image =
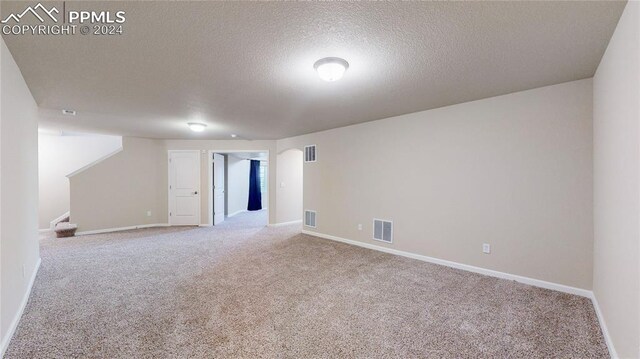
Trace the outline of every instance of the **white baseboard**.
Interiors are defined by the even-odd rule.
[[[247,210],[240,210],[235,212],[234,212],[227,215],[227,217],[232,217],[238,214],[245,212],[247,212]]]
[[[213,225],[211,224],[200,224],[197,226],[202,227],[213,227]]]
[[[441,265],[508,280],[513,280],[525,284],[566,293],[577,295],[591,299],[607,346],[612,359],[619,359],[597,300],[592,291],[560,284],[502,272],[440,259],[402,251],[367,243],[342,238],[315,232],[303,230],[302,233],[313,236],[327,239],[383,252],[402,256],[427,262]]]
[[[617,359],[619,358],[616,351],[608,330],[603,314],[601,311],[599,304],[595,295],[595,293],[591,292],[591,298],[600,326],[603,335],[608,348],[611,359]]]
[[[47,228],[45,229],[39,229],[38,232],[42,234],[43,233],[53,232],[53,229]]]
[[[301,224],[302,222],[301,218],[300,220],[291,221],[287,222],[276,223],[272,224],[268,224],[268,227],[277,227],[290,225],[297,224]]]
[[[77,232],[76,235],[77,236],[96,234],[115,232],[122,231],[139,229],[159,227],[167,227],[170,225],[167,223],[159,223],[155,224],[150,224],[131,226],[125,227],[111,228],[96,230],[85,231]]]
[[[497,271],[436,258],[398,250],[377,245],[342,238],[315,232],[303,230],[302,233],[309,235],[332,240],[387,253],[398,255],[427,262],[442,265],[485,275],[509,280],[513,280],[522,283],[534,286],[558,291],[590,298],[592,298],[592,292],[588,290],[545,281],[517,275]]]
[[[41,258],[38,258],[36,265],[32,273],[28,284],[27,289],[24,294],[19,308],[10,324],[9,328],[3,337],[0,343],[0,358],[4,357],[5,352],[8,347],[18,325],[27,303],[41,263]]]

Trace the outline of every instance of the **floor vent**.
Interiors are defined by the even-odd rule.
[[[373,239],[389,243],[392,243],[393,239],[393,225],[392,221],[382,220],[378,219],[374,219],[373,228],[374,228]]]
[[[305,210],[304,222],[305,226],[315,228],[316,226],[316,213],[315,211]]]
[[[304,156],[305,162],[316,162],[316,145],[310,145],[304,147]]]

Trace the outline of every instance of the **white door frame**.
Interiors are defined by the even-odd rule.
[[[270,159],[270,151],[267,149],[259,150],[261,149],[237,150],[229,150],[221,149],[219,150],[208,150],[207,158],[208,176],[208,212],[209,212],[207,221],[206,226],[213,226],[213,193],[211,193],[213,186],[213,169],[211,165],[213,162],[213,154],[216,153],[220,154],[235,153],[258,152],[263,152],[267,154],[268,164],[269,168],[267,174],[269,178],[271,169],[270,166],[272,165]],[[267,187],[266,185],[267,196],[271,195],[270,194],[270,181],[267,177]],[[270,200],[269,205],[266,209],[267,213],[267,225],[269,222]]]
[[[172,198],[170,186],[170,178],[171,165],[170,163],[171,153],[190,152],[197,152],[199,160],[198,173],[198,193],[200,197],[199,205],[197,207],[197,213],[198,223],[200,226],[202,222],[201,217],[201,201],[202,197],[201,184],[201,162],[202,162],[200,150],[167,150],[167,163],[168,167],[167,172],[168,177],[167,178],[168,181],[167,186],[168,200],[167,221],[169,226],[173,226],[171,223],[171,218]]]
[[[225,215],[226,199],[227,195],[226,191],[227,183],[226,164],[227,156],[219,153],[213,153],[212,157],[213,177],[213,186],[208,187],[212,192],[210,193],[213,198],[213,211],[212,215],[213,219],[213,225],[218,225],[214,222],[219,219],[218,224],[224,222],[226,217]],[[216,187],[216,181],[221,173],[222,175],[222,181],[218,185],[222,184],[222,188]],[[217,198],[220,190],[222,194],[222,199]],[[221,212],[217,211],[221,208]],[[215,219],[217,215],[218,219]]]

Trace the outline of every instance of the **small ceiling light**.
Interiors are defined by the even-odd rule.
[[[235,134],[232,134],[230,136],[233,138],[235,138],[239,135]]]
[[[348,62],[343,59],[335,57],[328,57],[319,60],[315,62],[314,66],[320,78],[325,81],[329,82],[333,82],[338,80],[342,78],[349,66]]]
[[[62,112],[63,115],[74,116],[76,115],[76,111],[74,110],[67,109],[63,109]]]
[[[201,132],[205,130],[206,126],[206,124],[200,123],[188,123],[189,128],[193,131],[196,132]]]

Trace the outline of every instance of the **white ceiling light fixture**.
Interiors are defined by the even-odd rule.
[[[333,82],[341,79],[349,66],[348,62],[342,58],[332,57],[328,57],[319,60],[315,62],[314,67],[318,74],[321,79],[328,82]]]
[[[237,138],[239,136],[236,134],[231,134],[230,136],[233,138]]]
[[[191,130],[195,132],[203,132],[207,126],[206,124],[200,123],[191,122],[187,124]]]
[[[63,109],[62,112],[63,115],[71,116],[75,116],[76,115],[76,111],[74,110],[67,109]]]

